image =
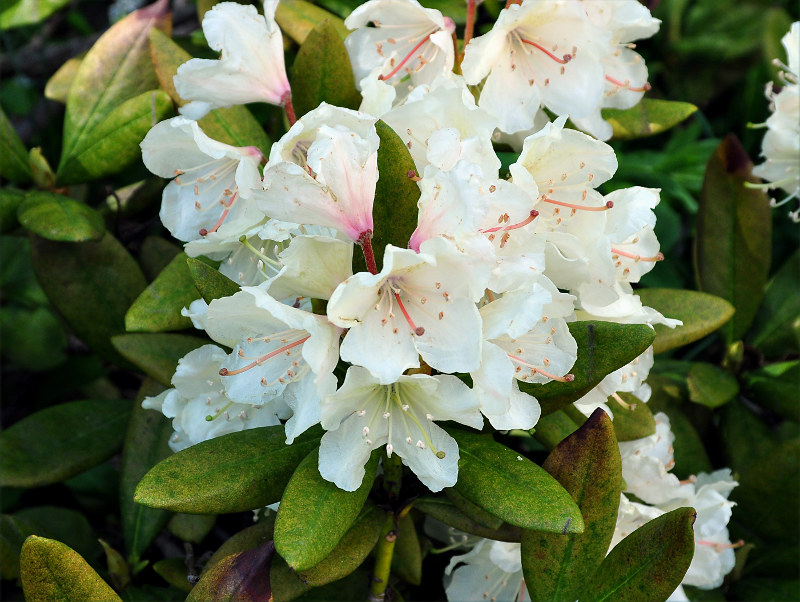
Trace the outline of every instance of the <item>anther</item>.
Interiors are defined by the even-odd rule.
[[[524,220],[515,224],[507,226],[500,226],[481,230],[482,233],[491,233],[501,231],[506,231],[520,228],[531,223],[540,213],[535,209],[530,211],[529,216]]]
[[[612,247],[611,252],[617,255],[633,259],[637,262],[641,261],[656,262],[664,260],[664,255],[660,252],[654,256],[650,257],[643,257],[640,255],[636,255],[622,251],[618,249]]]
[[[395,298],[406,320],[411,327],[412,331],[415,335],[420,336],[424,335],[425,331],[424,327],[416,326],[416,325],[404,306],[398,293],[394,292]]]

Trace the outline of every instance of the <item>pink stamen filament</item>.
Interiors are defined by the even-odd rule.
[[[535,210],[531,210],[529,216],[524,220],[518,223],[507,226],[501,226],[480,230],[480,232],[485,233],[491,233],[501,231],[506,231],[520,228],[525,226],[531,223],[539,214],[539,212]]]
[[[557,376],[547,372],[541,368],[533,365],[516,356],[509,354],[507,354],[509,358],[523,365],[532,369],[534,373],[539,373],[546,377],[559,382],[571,382],[575,379],[573,374],[567,374],[562,377]]]
[[[228,215],[238,195],[238,189],[231,197],[230,201],[225,205],[225,209],[216,223],[210,230],[204,228],[199,231],[200,236],[205,236],[210,233],[216,231],[222,224]]]
[[[664,255],[659,252],[656,256],[648,257],[644,257],[625,252],[615,248],[611,248],[611,252],[617,255],[633,259],[638,262],[639,261],[644,261],[655,262],[664,260]]]
[[[392,292],[406,320],[410,326],[414,334],[421,337],[425,332],[425,328],[416,326],[413,320],[410,316],[403,304],[399,295],[397,292]]]
[[[736,542],[728,544],[721,543],[717,542],[712,542],[704,540],[697,540],[694,542],[698,545],[710,546],[714,548],[719,551],[725,549],[736,549],[742,547],[746,543],[741,539]]]
[[[429,39],[431,34],[428,34],[414,47],[394,69],[387,75],[383,75],[379,76],[379,80],[387,80],[394,76],[405,64],[424,43]]]
[[[233,370],[229,370],[225,368],[221,368],[219,371],[220,376],[233,376],[244,372],[262,364],[269,359],[303,343],[310,338],[310,334],[302,339],[286,345],[274,351],[259,358],[250,364],[241,368]]]
[[[627,89],[631,91],[638,92],[645,92],[651,90],[652,86],[647,82],[641,87],[631,87],[629,81],[622,82],[610,76],[606,75],[605,79],[614,85],[618,87]]]
[[[520,37],[520,41],[524,43],[532,46],[536,48],[544,53],[550,58],[556,62],[560,64],[565,64],[572,60],[573,56],[571,54],[567,54],[563,55],[563,58],[560,58],[539,44],[537,43]]]
[[[608,201],[605,205],[597,207],[589,207],[563,202],[559,201],[545,197],[542,197],[542,201],[544,202],[577,210],[590,211],[605,211],[614,207],[613,201]]]

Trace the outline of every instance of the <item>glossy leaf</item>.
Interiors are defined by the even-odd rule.
[[[4,7],[0,11],[0,30],[4,30],[23,26],[36,24],[42,22],[55,12],[68,4],[70,0],[11,0],[10,2],[4,3]]]
[[[361,94],[357,91],[349,55],[341,37],[330,21],[326,20],[319,23],[307,36],[298,52],[293,65],[291,85],[293,105],[298,118],[320,105],[323,101],[333,105],[357,110],[361,102]]]
[[[186,593],[190,592],[193,586],[188,579],[188,572],[185,558],[182,557],[178,558],[166,558],[158,561],[153,564],[153,570],[172,586]]]
[[[666,600],[681,582],[692,560],[695,547],[693,525],[696,515],[694,508],[678,508],[646,523],[622,540],[609,554],[591,579],[586,581],[584,590],[578,598],[580,602],[602,602],[606,601],[623,602]]]
[[[208,535],[215,525],[217,517],[212,514],[189,514],[179,513],[172,516],[168,524],[168,529],[171,534],[181,540],[193,543],[198,544]]]
[[[67,546],[57,541],[36,536],[31,536],[24,543],[20,558],[20,570],[25,599],[29,602],[49,602],[53,600],[104,600],[111,601],[121,600],[111,587],[103,581],[81,556]]]
[[[151,235],[145,238],[140,250],[140,261],[143,271],[149,282],[153,281],[181,251],[181,247],[160,237]]]
[[[128,359],[149,376],[164,385],[169,386],[180,359],[193,350],[209,342],[194,336],[175,334],[157,334],[129,334],[119,335],[112,338],[112,343],[122,356]]]
[[[23,519],[0,513],[0,579],[7,580],[16,580],[19,576],[19,557],[22,546],[26,538],[35,532],[35,527]]]
[[[130,564],[135,566],[145,551],[161,531],[169,518],[169,514],[163,510],[153,509],[134,503],[133,498],[135,487],[148,470],[172,453],[167,443],[173,431],[171,421],[159,412],[142,408],[141,404],[145,397],[158,395],[164,388],[151,379],[145,379],[134,403],[123,446],[120,470],[120,505],[122,521],[122,531],[126,545]]]
[[[333,26],[342,39],[346,38],[349,33],[342,20],[324,9],[304,0],[285,0],[278,5],[275,16],[276,20],[282,31],[297,43],[301,45],[314,28],[320,23],[326,20]]]
[[[95,400],[62,403],[37,412],[23,419],[0,433],[0,486],[23,487],[35,487],[58,482],[77,474],[104,461],[113,455],[121,447],[125,425],[131,410],[130,403],[124,401]]]
[[[240,286],[232,280],[204,262],[198,259],[188,257],[187,261],[191,277],[197,290],[205,301],[208,303],[215,299],[231,296],[240,290]]]
[[[141,154],[140,144],[149,130],[158,122],[170,116],[172,112],[172,104],[167,94],[160,90],[151,90],[125,101],[110,112],[108,116],[83,137],[80,143],[73,147],[71,155],[63,157],[58,170],[58,181],[63,184],[79,183],[119,173],[140,158]]]
[[[238,532],[225,541],[214,553],[208,560],[202,568],[202,575],[208,572],[223,559],[229,556],[246,550],[255,548],[273,540],[275,514],[271,510],[267,514],[260,517],[257,523]]]
[[[521,529],[505,522],[499,529],[491,529],[475,521],[463,513],[449,500],[438,497],[423,497],[415,501],[414,507],[421,512],[428,515],[437,520],[467,533],[489,539],[508,542],[520,542]]]
[[[533,430],[533,437],[547,449],[551,450],[563,440],[577,430],[581,426],[574,421],[561,409],[541,417]]]
[[[689,344],[700,339],[717,330],[734,315],[734,308],[727,300],[706,293],[688,290],[645,288],[636,291],[644,305],[655,309],[667,317],[681,320],[684,324],[673,329],[660,324],[655,325],[656,337],[653,345],[655,353],[660,353]]]
[[[65,319],[77,336],[100,355],[115,362],[123,361],[111,343],[110,338],[114,335],[124,332],[124,315],[131,303],[146,286],[146,282],[137,264],[127,251],[110,233],[106,232],[105,236],[97,242],[71,243],[49,241],[38,237],[33,238],[32,251],[33,263],[37,278],[51,303]]]
[[[381,268],[385,245],[390,244],[402,248],[406,248],[411,235],[416,228],[418,211],[417,204],[420,194],[419,186],[407,176],[410,171],[416,173],[416,167],[412,158],[401,138],[387,125],[382,121],[377,121],[376,128],[381,141],[378,153],[378,165],[379,179],[377,183],[373,211],[374,229],[372,245],[378,267]],[[356,262],[364,263],[361,253],[355,254]],[[359,269],[355,271],[363,271],[367,268]]]
[[[30,534],[57,540],[74,550],[90,563],[94,563],[101,556],[101,548],[97,539],[97,535],[85,515],[79,511],[57,506],[47,505],[23,508],[12,515],[13,519],[31,527]],[[21,551],[17,548],[17,558]]]
[[[603,409],[597,409],[583,426],[556,446],[542,466],[569,492],[578,505],[584,521],[584,532],[577,534],[550,533],[523,529],[521,552],[524,578],[531,600],[574,602],[585,583],[587,576],[593,574],[605,557],[615,529],[622,485],[622,469],[619,449],[612,422]]]
[[[739,393],[739,386],[737,380],[728,372],[712,364],[699,362],[692,364],[688,374],[687,383],[689,394],[689,400],[712,409],[719,407],[731,401]]]
[[[69,95],[69,91],[77,73],[84,55],[80,55],[69,59],[61,65],[58,69],[48,80],[45,86],[44,93],[45,98],[60,103],[65,104]]]
[[[224,601],[237,602],[265,600],[272,600],[269,568],[275,554],[274,543],[270,541],[255,548],[232,554],[222,559],[207,572],[203,576],[190,592],[186,602],[220,602]]]
[[[460,455],[458,481],[454,488],[467,499],[510,524],[529,529],[560,533],[579,533],[583,531],[583,521],[579,509],[567,491],[552,477],[539,466],[510,449],[495,442],[489,435],[480,435],[450,428],[447,432],[458,441]]]
[[[768,365],[758,370],[744,375],[744,381],[749,397],[761,405],[769,408],[783,417],[800,423],[800,404],[797,398],[797,393],[800,389],[800,361],[795,360]]]
[[[784,263],[771,279],[765,288],[763,301],[752,327],[752,344],[771,357],[778,357],[789,351],[800,351],[800,293],[797,286],[797,278],[800,273],[800,250],[798,250]]]
[[[5,113],[0,108],[0,147],[3,151],[0,155],[0,176],[18,184],[26,184],[31,181],[32,177],[28,159],[28,152]]]
[[[97,41],[82,61],[67,98],[61,162],[58,171],[59,179],[66,174],[64,167],[79,154],[80,149],[86,149],[88,140],[95,137],[95,130],[127,101],[157,87],[158,84],[149,51],[149,31],[154,27],[170,31],[171,21],[167,0],[159,0],[153,4],[133,12],[109,28]]]
[[[199,443],[167,458],[148,472],[136,488],[134,501],[152,507],[197,514],[219,514],[249,510],[271,504],[279,500],[294,470],[308,453],[318,445],[321,434],[319,429],[313,429],[298,437],[291,446],[286,445],[283,425],[245,430]]]
[[[202,130],[211,138],[235,146],[255,146],[266,154],[270,147],[270,140],[262,127],[245,106],[235,106],[233,107],[213,110],[198,122]],[[159,85],[179,107],[186,103],[176,92],[173,80],[179,66],[193,57],[177,44],[165,33],[158,29],[151,29],[149,36],[150,50]]]
[[[34,191],[28,193],[18,209],[17,216],[21,225],[38,235],[49,240],[68,242],[75,242],[96,241],[102,238],[105,232],[105,226],[102,216],[93,209],[84,204],[64,195],[43,191]]]
[[[453,503],[461,512],[472,520],[489,529],[499,529],[503,524],[503,520],[494,516],[479,506],[473,503],[463,496],[455,488],[446,488],[444,492],[449,501]]]
[[[518,381],[521,390],[536,397],[542,406],[542,414],[546,415],[563,408],[590,391],[608,374],[627,364],[640,355],[652,344],[655,334],[647,324],[631,325],[597,321],[581,321],[568,324],[571,333],[578,345],[578,359],[570,371],[574,376],[573,382],[552,382],[545,384],[530,384]]]
[[[285,489],[277,515],[275,526],[275,546],[280,555],[295,571],[303,571],[317,565],[332,551],[360,514],[373,483],[378,465],[379,453],[374,452],[366,466],[366,473],[359,488],[354,492],[345,491],[321,476],[318,469],[319,451],[315,449],[305,457],[295,471]]]
[[[656,424],[652,413],[647,403],[643,402],[631,394],[620,392],[620,397],[627,403],[627,407],[622,406],[612,396],[606,401],[614,416],[614,430],[618,441],[628,441],[654,435]]]
[[[187,258],[186,253],[179,253],[133,303],[126,314],[125,321],[126,329],[130,332],[159,332],[192,328],[191,319],[180,314],[182,309],[199,297],[186,262]]]
[[[412,585],[420,585],[422,578],[422,551],[414,522],[411,515],[407,514],[398,521],[397,537],[393,555],[391,572]]]
[[[696,254],[696,276],[701,289],[729,301],[736,309],[736,314],[722,329],[729,343],[739,339],[749,327],[760,304],[770,265],[771,213],[766,193],[762,190],[745,188],[745,182],[757,181],[751,174],[753,165],[737,138],[730,134],[718,147],[707,166],[697,219]]]
[[[666,131],[679,124],[697,111],[697,107],[689,103],[674,101],[644,98],[636,105],[629,109],[602,109],[603,118],[611,124],[613,129],[613,140],[623,140],[641,138],[658,134]]]
[[[105,541],[101,539],[98,540],[102,546],[105,553],[109,579],[115,590],[121,591],[130,585],[131,580],[131,576],[129,567],[122,555],[114,548]]]

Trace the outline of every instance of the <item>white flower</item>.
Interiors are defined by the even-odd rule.
[[[527,0],[519,4],[513,4],[503,10],[489,33],[471,40],[467,46],[462,71],[468,84],[476,85],[488,75],[478,103],[497,118],[499,130],[510,133],[530,129],[540,104],[559,115],[569,115],[580,118],[590,115],[600,103],[606,85],[601,61],[610,43],[610,33],[593,25],[588,18],[581,2],[546,2]]]
[[[444,16],[437,10],[422,7],[416,0],[370,0],[356,8],[345,20],[345,25],[353,31],[345,40],[356,80],[361,90],[370,85],[370,80],[384,81],[396,87],[405,88],[400,97],[405,97],[408,90],[418,85],[432,82],[437,76],[450,72],[454,63],[453,34],[455,26],[452,20]],[[401,85],[406,79],[410,79],[408,87]],[[374,26],[368,28],[370,21]]]
[[[777,94],[773,91],[771,83],[767,85],[766,94],[774,113],[765,121],[768,129],[763,141],[762,154],[766,161],[753,169],[753,174],[768,181],[767,189],[781,188],[789,195],[779,202],[772,200],[771,206],[781,206],[794,199],[800,198],[800,86],[798,85],[800,45],[800,22],[795,22],[788,33],[781,39],[787,54],[788,66],[777,63],[785,69],[781,74],[784,86]],[[794,222],[800,222],[800,207],[789,213]]]
[[[639,356],[624,366],[606,375],[598,385],[585,395],[574,402],[577,409],[588,417],[599,407],[613,418],[613,413],[606,404],[610,396],[614,397],[623,407],[627,405],[617,393],[622,392],[630,393],[643,402],[647,402],[652,392],[650,386],[645,382],[654,363],[653,347],[651,346]]]
[[[355,242],[373,231],[372,209],[376,184],[378,179],[377,152],[380,141],[374,126],[374,119],[362,114],[324,104],[304,116],[273,147],[264,174],[265,191],[258,196],[258,205],[270,217],[302,224],[325,226],[337,229]]]
[[[481,539],[468,553],[452,557],[445,571],[445,575],[451,575],[450,579],[445,578],[445,589],[449,602],[483,602],[490,600],[509,602],[522,600],[527,596],[524,588],[521,558],[521,545],[517,543],[510,543]]]
[[[319,402],[322,397],[336,389],[336,380],[332,372],[338,360],[338,341],[341,331],[323,317],[278,302],[258,287],[245,287],[233,296],[211,301],[207,312],[206,331],[215,341],[233,348],[233,352],[224,361],[219,371],[227,396],[237,402],[258,405],[280,398],[293,410],[293,416],[286,425],[287,441],[291,442],[294,438],[319,420]]]
[[[243,231],[262,220],[264,215],[249,198],[253,191],[261,188],[258,166],[264,156],[254,147],[235,147],[213,140],[204,134],[196,122],[182,117],[176,117],[159,123],[148,132],[141,144],[143,161],[148,170],[161,177],[174,179],[164,188],[160,217],[163,223],[174,237],[185,242],[201,239],[211,233],[226,239],[239,237]]]
[[[344,383],[338,391],[323,400],[321,424],[328,431],[322,438],[319,457],[319,474],[342,489],[353,491],[360,486],[365,472],[364,465],[374,449],[386,444],[387,454],[397,453],[403,461],[431,491],[438,491],[457,482],[459,452],[456,441],[432,421],[437,420],[453,420],[479,429],[482,424],[477,401],[467,386],[454,376],[442,375],[433,377],[421,374],[400,377],[393,384],[383,385],[363,368],[353,366],[348,369]]]
[[[212,49],[221,52],[220,60],[192,59],[179,67],[174,79],[176,90],[183,99],[193,101],[180,108],[181,113],[195,119],[200,119],[212,109],[255,102],[264,102],[281,106],[291,98],[289,83],[285,72],[282,35],[274,19],[274,14],[279,0],[264,0],[264,16],[259,15],[255,6],[228,2],[219,3],[206,13],[202,25],[205,36]]]
[[[172,381],[174,388],[166,390],[157,396],[145,398],[142,404],[143,408],[158,410],[172,420],[174,432],[169,441],[170,447],[176,452],[203,441],[226,434],[246,429],[280,424],[277,416],[282,412],[279,405],[255,406],[233,402],[225,395],[218,371],[227,354],[221,348],[209,344],[192,351],[180,360]]]
[[[489,270],[470,264],[467,258],[445,239],[437,237],[422,243],[420,253],[387,245],[385,251],[382,272],[375,274],[360,272],[349,278],[335,290],[327,306],[327,313],[332,323],[348,329],[340,351],[343,360],[368,368],[381,383],[389,384],[396,381],[406,369],[419,367],[419,355],[432,367],[442,372],[467,372],[478,367],[481,355],[481,319],[475,303],[483,294]]]

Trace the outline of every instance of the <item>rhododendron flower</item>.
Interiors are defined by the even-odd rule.
[[[479,105],[495,116],[502,131],[510,133],[531,128],[538,109],[542,105],[559,115],[569,115],[580,118],[590,115],[600,103],[606,82],[602,62],[610,43],[611,33],[591,24],[581,2],[545,2],[528,0],[518,4],[513,4],[502,10],[491,31],[470,41],[466,48],[462,71],[468,84],[477,85],[488,75],[480,96]]]
[[[322,439],[319,456],[319,469],[322,476],[348,492],[359,488],[365,473],[364,466],[373,450],[384,445],[389,456],[395,452],[427,487],[434,492],[453,485],[457,482],[459,453],[456,441],[436,424],[433,420],[451,420],[480,429],[483,423],[475,397],[467,386],[454,376],[440,375],[435,377],[419,374],[400,376],[395,383],[383,384],[363,368],[352,366],[348,370],[341,389],[323,399],[321,424],[327,431]]]
[[[163,223],[174,237],[185,242],[201,239],[211,233],[218,232],[217,236],[226,239],[238,237],[240,233],[263,219],[264,215],[250,199],[251,191],[261,188],[258,166],[264,157],[256,147],[234,147],[211,139],[202,131],[196,122],[182,117],[176,117],[159,123],[148,132],[141,144],[143,162],[149,170],[160,177],[174,178],[164,189],[160,217]]]
[[[180,66],[174,78],[175,89],[183,99],[192,101],[179,109],[182,114],[195,119],[200,119],[212,109],[255,102],[283,105],[291,98],[290,86],[285,72],[282,34],[273,17],[279,0],[264,0],[264,16],[259,14],[255,6],[229,2],[218,3],[205,14],[202,25],[206,39],[212,49],[221,52],[221,57],[216,60],[194,58]]]

